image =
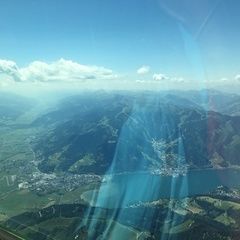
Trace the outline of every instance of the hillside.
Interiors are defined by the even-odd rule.
[[[184,167],[196,168],[217,167],[225,167],[233,165],[240,165],[239,153],[240,145],[240,117],[225,115],[211,111],[207,111],[199,105],[185,98],[170,94],[160,96],[156,94],[147,93],[143,94],[133,94],[119,93],[113,94],[100,93],[96,94],[88,94],[65,99],[54,112],[49,113],[36,120],[34,124],[38,126],[45,126],[47,130],[43,133],[41,138],[34,142],[34,148],[41,162],[39,167],[43,172],[66,171],[77,173],[87,173],[91,172],[101,174],[108,170],[116,172],[158,169],[176,169]]]

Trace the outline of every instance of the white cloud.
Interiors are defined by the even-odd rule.
[[[235,80],[240,81],[240,74],[239,74],[235,76]]]
[[[7,60],[1,60],[0,58],[0,76],[4,76],[3,77],[7,82],[9,79],[13,79],[15,81],[21,81],[21,77],[19,73],[19,70],[15,62]]]
[[[22,68],[18,68],[17,64],[15,62],[11,61],[4,60],[0,60],[0,79],[5,78],[10,78],[15,81],[30,82],[69,82],[86,80],[99,79],[107,80],[108,79],[113,79],[118,76],[111,70],[103,67],[95,66],[83,65],[76,62],[70,60],[60,59],[56,61],[49,64],[41,61],[35,61],[31,63],[26,67]]]
[[[224,83],[229,81],[229,79],[225,77],[224,77],[220,79],[221,82],[225,82]]]
[[[148,66],[144,66],[140,67],[137,71],[137,74],[142,75],[149,73],[150,69],[150,67]]]
[[[152,79],[153,77],[153,81],[159,81],[157,82],[166,81],[167,79],[167,83],[170,84],[182,84],[186,83],[185,79],[181,77],[176,77],[168,76],[164,74],[158,73],[154,73]]]
[[[153,74],[153,80],[155,81],[159,81],[168,80],[169,79],[166,75],[158,73],[154,73],[156,74]]]
[[[171,82],[178,83],[185,83],[185,82],[184,78],[180,77],[176,77],[171,79],[173,81]]]
[[[136,83],[145,83],[147,81],[138,79],[137,78]]]

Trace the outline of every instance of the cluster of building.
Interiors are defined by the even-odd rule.
[[[56,173],[49,174],[38,172],[33,172],[31,175],[30,173],[26,179],[26,176],[20,178],[18,186],[19,189],[30,189],[28,190],[34,191],[38,193],[47,193],[59,191],[72,191],[81,186],[93,183],[101,182],[101,177],[97,175],[87,174],[79,174],[81,175],[75,174],[66,173],[62,174],[54,174]]]
[[[226,197],[237,200],[240,200],[240,191],[236,189],[230,189],[227,187],[223,186],[219,186],[214,193],[216,195]]]
[[[188,169],[188,165],[183,165],[175,168],[173,167],[160,167],[157,169],[153,169],[151,170],[151,174],[155,175],[172,176],[172,177],[185,176],[187,173]]]

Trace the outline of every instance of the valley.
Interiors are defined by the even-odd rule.
[[[206,110],[203,105],[183,97],[183,93],[167,93],[130,93],[122,92],[110,93],[98,92],[65,97],[60,100],[34,106],[22,100],[16,107],[8,111],[0,111],[0,224],[5,227],[13,230],[25,239],[92,239],[103,238],[136,239],[202,239],[237,239],[239,226],[240,202],[240,161],[239,157],[240,141],[240,117],[238,113],[226,115],[226,111]],[[224,95],[227,103],[238,101],[238,97]],[[218,93],[221,97],[224,93]]]

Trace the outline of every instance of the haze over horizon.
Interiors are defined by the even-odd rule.
[[[0,198],[0,239],[69,240],[190,240],[239,240],[240,232],[240,49],[240,0],[34,0],[0,0]]]
[[[221,0],[210,1],[206,0],[195,3],[189,0],[182,1],[180,5],[177,0],[130,1],[115,2],[109,0],[101,1],[94,0],[88,1],[60,1],[50,1],[45,0],[40,2],[29,0],[22,2],[3,0],[0,4],[0,27],[1,31],[0,46],[0,89],[5,90],[24,91],[43,89],[120,89],[161,90],[178,89],[182,90],[211,88],[234,92],[238,92],[240,88],[240,67],[238,59],[240,52],[238,45],[240,38],[238,27],[240,23],[240,17],[238,13],[239,2],[234,0],[229,1]]]

